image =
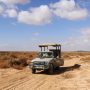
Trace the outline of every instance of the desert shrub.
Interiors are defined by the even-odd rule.
[[[11,54],[10,57],[13,58],[17,58],[17,56],[13,54]]]
[[[83,63],[89,63],[90,65],[90,57],[82,57],[84,58],[79,59],[83,61]]]
[[[33,55],[29,55],[29,58],[33,58]]]
[[[19,65],[26,66],[27,64],[27,60],[23,58],[24,59],[11,59],[9,62],[10,66],[13,67],[15,65]]]
[[[22,58],[21,60],[20,58],[20,62],[23,66],[27,66],[27,58]]]
[[[90,57],[84,57],[79,60],[90,60]]]
[[[10,67],[21,70],[22,69],[26,66],[27,66],[27,60],[23,58],[21,59],[13,59],[9,60],[9,63],[8,63]]]
[[[90,52],[85,52],[81,51],[83,52],[79,51],[81,52],[75,51],[76,52],[72,51],[70,52],[62,52],[62,55],[66,55],[73,56],[85,56],[90,55]]]
[[[8,60],[10,57],[6,55],[2,56],[0,56],[0,60]]]
[[[63,58],[66,59],[72,59],[72,57],[71,56],[66,54],[67,55],[63,55]]]
[[[8,64],[8,60],[0,60],[0,68],[9,68],[11,66]]]
[[[14,70],[15,69],[22,70],[24,67],[21,65],[13,65]]]
[[[0,52],[0,68],[7,68],[12,67],[17,69],[21,69],[29,64],[33,58],[35,58],[37,54],[36,52]]]
[[[12,67],[16,69],[21,69],[26,66],[27,66],[27,58],[22,58],[24,57],[20,58],[11,58],[7,60],[0,60],[0,68],[8,68]]]

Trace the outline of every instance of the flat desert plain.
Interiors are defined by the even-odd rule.
[[[1,68],[0,71],[0,90],[90,90],[90,53],[85,52],[81,53],[80,52],[72,53],[74,52],[70,52],[66,53],[63,53],[63,57],[65,62],[64,65],[65,66],[60,67],[58,71],[57,69],[53,75],[44,74],[46,73],[42,71],[41,72],[37,72],[37,74],[32,74],[31,71],[28,66],[27,66],[20,70],[12,68],[13,67],[7,68]]]

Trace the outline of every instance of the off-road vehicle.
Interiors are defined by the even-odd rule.
[[[59,44],[42,44],[44,45],[40,45],[38,46],[42,49],[41,50],[38,54],[38,57],[37,58],[32,60],[30,66],[31,70],[32,68],[32,73],[35,74],[36,72],[36,70],[43,70],[50,74],[54,74],[53,73],[56,68],[59,68],[59,66],[63,66],[64,65],[64,61],[61,57],[61,45]],[[53,47],[52,48],[52,49],[49,48]]]

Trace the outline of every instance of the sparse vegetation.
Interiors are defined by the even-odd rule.
[[[90,62],[90,56],[86,57],[84,57],[79,60],[89,60]]]
[[[64,57],[62,58],[67,59],[71,59],[73,58],[69,55],[67,54],[62,56]]]
[[[0,68],[8,68],[13,67],[14,68],[21,69],[29,64],[31,60],[35,58],[37,56],[37,52],[0,52]],[[66,61],[66,59],[69,60],[70,58],[70,60],[76,57],[76,58],[79,57],[83,57],[79,60],[83,60],[85,62],[90,62],[90,52],[64,52],[63,51],[62,56]]]
[[[0,68],[8,68],[12,67],[17,69],[21,69],[29,64],[32,59],[36,57],[37,53],[35,52],[0,52]]]
[[[64,59],[69,59],[82,57],[85,56],[83,57],[88,56],[90,57],[90,52],[63,52],[62,54]]]
[[[88,57],[81,57],[83,58],[79,59],[83,61],[83,63],[89,63],[90,65],[90,56],[86,56]]]
[[[24,90],[29,89],[33,90],[34,89],[38,89],[43,90],[43,89],[47,90],[47,88],[53,90],[81,90],[85,89],[89,90],[90,88],[90,72],[89,67],[90,69],[90,63],[87,62],[90,62],[89,58],[90,58],[89,52],[87,53],[88,52],[83,53],[79,52],[82,54],[78,54],[78,52],[76,52],[72,54],[72,52],[64,52],[62,55],[64,56],[65,62],[64,66],[59,68],[60,69],[56,70],[54,75],[53,76],[49,75],[46,75],[45,72],[41,71],[37,72],[37,75],[32,75],[31,70],[25,67],[26,64],[30,63],[31,59],[36,57],[37,53],[34,52],[34,53],[29,52],[25,53],[16,52],[10,53],[11,52],[7,53],[0,53],[0,68],[6,68],[4,69],[0,69],[0,90],[5,89],[14,89],[19,90],[17,89],[22,89]],[[71,58],[71,59],[69,58],[70,56]],[[82,87],[85,86],[85,88]],[[3,57],[5,56],[6,58]],[[81,61],[80,59],[81,57]],[[38,80],[38,84],[37,82]],[[18,61],[19,60],[21,61]],[[12,68],[9,68],[10,67]],[[13,69],[14,68],[16,69]]]
[[[0,60],[0,68],[9,68],[10,67],[9,62],[8,60]]]

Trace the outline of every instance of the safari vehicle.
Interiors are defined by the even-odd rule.
[[[32,69],[32,73],[35,74],[36,72],[36,70],[43,70],[47,72],[49,74],[53,74],[54,70],[57,68],[59,68],[59,66],[63,66],[64,65],[64,61],[61,57],[61,45],[59,44],[42,44],[44,45],[40,45],[38,46],[42,49],[41,50],[38,54],[38,57],[35,59],[31,61],[30,68]],[[52,49],[49,48],[53,47],[52,48]]]

